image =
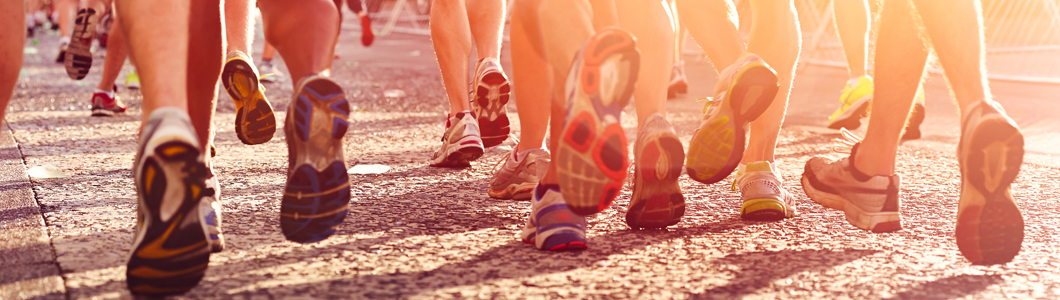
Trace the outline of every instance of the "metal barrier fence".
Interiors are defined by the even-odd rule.
[[[1026,82],[1060,84],[1060,0],[982,0],[984,19],[988,77],[995,80],[1006,80]],[[833,19],[832,2],[849,0],[795,0],[803,33],[803,51],[800,58],[802,67],[814,65],[822,66],[845,67],[846,62]],[[368,11],[380,28],[378,34],[384,36],[394,32],[429,35],[428,20],[431,0],[365,0]],[[746,0],[736,0],[741,16],[741,28],[748,28],[750,18]]]

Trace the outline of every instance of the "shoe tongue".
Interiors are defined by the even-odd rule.
[[[754,162],[747,165],[744,172],[772,171],[773,171],[769,163],[765,161],[761,161],[759,162]]]

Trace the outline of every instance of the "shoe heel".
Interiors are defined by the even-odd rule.
[[[760,64],[756,64],[744,70],[739,74],[730,96],[730,104],[734,114],[740,125],[744,122],[751,122],[757,119],[770,105],[776,96],[779,89],[777,77],[773,71],[764,65]]]
[[[786,211],[783,203],[776,199],[749,199],[751,200],[744,201],[741,207],[741,218],[746,220],[761,221],[776,221],[784,219],[786,215]]]
[[[1018,175],[1024,156],[1024,139],[1018,128],[1002,116],[985,121],[974,131],[966,163],[962,167],[962,174],[971,186],[965,186],[962,192],[962,197],[981,197],[985,202],[982,207],[966,206],[960,214],[955,232],[958,247],[962,254],[974,264],[989,265],[1006,263],[1010,261],[1019,253],[1024,235],[1024,221],[1020,210],[1014,201],[1010,192],[1010,187]]]

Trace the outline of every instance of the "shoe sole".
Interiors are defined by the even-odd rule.
[[[761,199],[751,199],[744,201],[741,207],[741,218],[746,220],[759,221],[776,221],[783,220],[787,215],[787,210],[785,206],[781,201],[776,199],[763,198]]]
[[[926,114],[924,105],[920,103],[915,103],[914,107],[912,111],[906,126],[905,131],[901,139],[904,140],[912,140],[921,138],[921,132],[919,128],[923,122]]]
[[[509,101],[511,88],[508,80],[502,72],[489,72],[484,75],[477,86],[473,101],[475,105],[475,113],[481,132],[481,137],[484,148],[490,148],[501,144],[507,139],[510,132],[510,122],[506,112],[506,105]]]
[[[728,103],[721,104],[728,106],[733,114],[731,120],[727,118],[717,118],[697,131],[690,142],[686,166],[691,179],[706,184],[712,184],[724,179],[735,170],[742,158],[746,145],[746,130],[747,124],[757,119],[771,104],[779,90],[776,74],[763,63],[754,63],[743,69],[729,89],[732,93],[728,97]]]
[[[848,200],[842,196],[826,192],[816,188],[815,184],[821,184],[815,179],[815,175],[807,163],[801,180],[804,191],[811,200],[826,207],[838,210],[844,211],[847,221],[851,224],[858,228],[876,233],[881,233],[897,231],[902,229],[901,218],[900,212],[866,212],[857,206],[850,204]]]
[[[867,116],[867,112],[870,105],[871,96],[864,96],[855,103],[853,108],[848,110],[842,114],[832,123],[828,124],[828,128],[837,130],[843,128],[850,130],[854,130],[861,126],[861,119]]]
[[[632,228],[663,228],[679,223],[685,211],[685,201],[679,185],[678,180],[681,174],[684,160],[684,149],[678,137],[672,132],[665,132],[655,138],[648,138],[648,142],[638,154],[637,160],[641,162],[636,167],[636,182],[626,215],[626,224]]]
[[[235,131],[238,137],[244,144],[251,145],[261,144],[269,141],[274,136],[276,129],[276,120],[273,108],[264,96],[259,88],[259,80],[254,74],[253,69],[247,61],[237,58],[232,58],[227,61],[223,67],[221,81],[237,108]]]
[[[1024,154],[1024,139],[1018,128],[1001,116],[981,122],[971,136],[970,146],[965,162],[961,167],[962,179],[962,191],[955,231],[957,245],[962,255],[974,264],[981,265],[1003,264],[1009,262],[1019,253],[1024,235],[1024,223],[1021,213],[1010,192],[1010,187],[1018,175]]]
[[[145,205],[152,221],[143,230],[143,237],[138,244],[134,245],[132,254],[128,262],[126,274],[128,287],[132,293],[139,295],[161,296],[183,293],[195,287],[205,274],[209,262],[210,248],[198,213],[199,198],[192,194],[194,189],[190,188],[186,189],[186,197],[170,221],[163,222],[160,214],[163,198],[166,194],[166,179],[161,165],[174,163],[183,166],[196,165],[200,168],[206,168],[205,164],[198,160],[199,152],[195,146],[183,141],[170,141],[155,147],[153,156],[147,157],[141,172],[144,186],[138,187],[138,191],[143,191],[145,200],[139,205]]]
[[[588,244],[585,237],[584,228],[575,224],[555,224],[548,226],[535,226],[528,220],[523,230],[520,235],[523,242],[533,245],[537,250],[560,251],[576,251],[588,249]],[[563,209],[569,209],[569,206],[562,204],[554,204],[535,213],[544,215],[556,210]],[[546,238],[539,246],[537,240],[540,236]],[[545,230],[539,232],[540,228]],[[568,214],[567,218],[572,218]]]
[[[512,184],[507,186],[502,189],[496,190],[491,187],[488,191],[488,195],[493,198],[507,200],[527,200],[531,199],[534,188],[537,186],[538,182],[527,182],[520,184]]]
[[[462,138],[457,142],[453,144],[447,145],[445,159],[437,163],[432,163],[431,167],[454,168],[466,168],[471,166],[470,162],[479,159],[484,153],[481,140],[477,137],[469,135]]]
[[[639,66],[639,54],[632,36],[617,30],[609,30],[592,37],[578,54],[573,71],[574,77],[567,80],[568,84],[575,84],[576,90],[568,94],[568,112],[557,150],[557,159],[552,165],[557,167],[561,193],[573,212],[583,216],[599,212],[609,207],[620,192],[627,176],[628,160],[627,138],[620,119],[622,109],[628,104],[637,78]],[[616,97],[609,99],[602,99],[602,88],[615,88],[609,94]],[[604,77],[616,80],[605,84],[601,81]]]
[[[92,111],[91,116],[94,117],[107,117],[114,116],[116,113],[110,110],[105,109],[101,108],[93,108]]]
[[[288,109],[285,131],[289,152],[289,170],[281,204],[280,219],[281,229],[288,240],[301,243],[311,243],[323,240],[335,233],[347,214],[351,194],[349,178],[345,164],[343,139],[348,128],[349,104],[341,87],[325,77],[306,78],[297,90]]]
[[[98,20],[93,20],[96,13],[94,9],[89,8],[80,10],[77,15],[71,41],[68,45],[63,62],[67,73],[70,78],[77,80],[83,79],[89,71],[92,65],[92,60],[91,45],[94,38]]]

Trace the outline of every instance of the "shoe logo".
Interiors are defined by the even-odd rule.
[[[163,245],[168,239],[177,225],[183,221],[184,215],[181,214],[176,216],[176,217],[163,234],[136,252],[136,256],[146,259],[160,259],[167,258],[183,254],[206,246],[206,242],[205,240],[183,247],[175,249],[166,249]]]

